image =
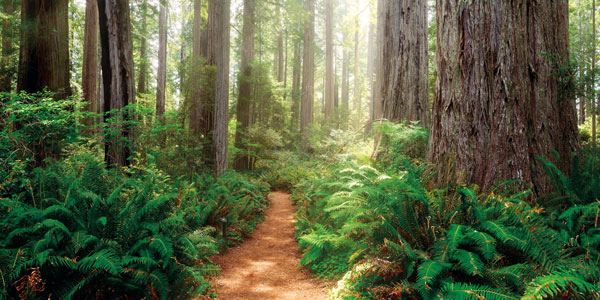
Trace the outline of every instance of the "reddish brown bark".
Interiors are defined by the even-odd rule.
[[[305,0],[305,9],[308,16],[305,24],[304,33],[304,44],[303,64],[302,87],[301,114],[300,130],[302,135],[305,137],[308,126],[313,123],[314,119],[314,40],[315,30],[314,26],[315,20],[315,7],[314,0]]]
[[[21,14],[22,26],[20,48],[20,56],[17,89],[29,92],[38,92],[46,88],[51,91],[55,92],[55,99],[63,99],[70,95],[69,45],[68,22],[68,0],[23,0]]]
[[[382,18],[382,44],[378,54],[383,58],[378,66],[378,72],[382,72],[381,96],[383,117],[392,121],[406,120],[411,121],[419,121],[426,126],[430,121],[430,112],[428,94],[428,77],[427,12],[426,1],[416,0],[404,0],[400,1],[384,1],[379,17]]]
[[[561,63],[569,58],[568,47],[568,0],[561,0],[540,2],[531,0],[517,2],[477,0],[467,2],[459,0],[437,0],[438,52],[437,59],[438,75],[435,98],[433,124],[430,142],[430,160],[442,167],[440,180],[457,180],[468,184],[475,183],[485,190],[506,179],[518,179],[533,185],[535,194],[542,195],[550,190],[546,174],[537,156],[552,160],[563,170],[568,170],[570,155],[579,148],[575,103],[567,99],[561,100],[557,77],[553,75],[553,63],[541,53],[555,54]],[[554,149],[560,154],[562,161],[554,160]],[[456,165],[452,168],[446,168],[451,163]]]
[[[242,35],[241,61],[239,83],[239,90],[237,108],[237,118],[238,126],[236,130],[236,148],[241,149],[243,152],[247,150],[245,144],[244,140],[246,132],[251,123],[251,114],[250,109],[252,98],[252,68],[251,63],[254,58],[254,41],[255,9],[254,0],[244,0],[243,22]],[[235,170],[241,170],[252,169],[250,158],[245,153],[241,153],[235,158],[234,165]]]
[[[156,107],[156,112],[157,116],[161,116],[165,113],[166,99],[166,85],[167,41],[167,32],[168,12],[167,1],[163,1],[161,0],[160,4],[159,17],[159,48],[158,57],[159,61],[158,65],[157,82]]]
[[[125,0],[98,0],[100,33],[102,49],[102,66],[104,97],[104,110],[106,117],[111,123],[109,124],[110,132],[105,141],[105,160],[108,166],[116,165],[123,166],[130,164],[131,149],[135,131],[128,122],[133,119],[130,110],[123,108],[135,102],[135,93],[133,56],[129,1]]]
[[[214,48],[215,53],[216,79],[215,111],[214,124],[214,140],[215,166],[216,174],[219,175],[223,174],[227,168],[228,158],[228,126],[229,120],[228,116],[229,100],[229,73],[230,51],[230,0],[219,0],[217,11],[217,21],[218,25],[216,40],[216,44]]]
[[[98,74],[98,34],[99,30],[98,23],[98,11],[97,0],[87,0],[86,6],[84,48],[82,74],[82,92],[83,100],[87,102],[84,110],[88,112],[98,113]],[[88,126],[94,124],[93,118],[90,118],[84,121]]]

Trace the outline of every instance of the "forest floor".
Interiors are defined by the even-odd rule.
[[[215,257],[214,261],[222,268],[222,273],[213,281],[219,300],[272,299],[312,299],[319,300],[327,298],[327,289],[332,286],[332,282],[315,279],[305,270],[298,268],[301,253],[294,237],[294,208],[291,202],[290,195],[282,192],[275,192],[270,195],[271,206],[266,212],[266,218],[256,229],[249,239],[238,247],[230,249],[226,254]]]

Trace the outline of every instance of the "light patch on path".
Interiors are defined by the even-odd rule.
[[[230,249],[225,255],[215,257],[214,261],[222,267],[222,272],[214,283],[219,300],[273,299],[284,300],[300,299],[323,300],[327,298],[327,291],[332,283],[312,278],[307,272],[298,268],[301,253],[294,238],[294,225],[295,221],[292,215],[294,211],[289,194],[278,192],[270,194],[271,206],[266,212],[266,218],[256,229],[252,236],[239,247]]]

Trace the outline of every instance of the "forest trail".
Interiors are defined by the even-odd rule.
[[[252,236],[239,247],[230,249],[225,255],[215,257],[214,261],[222,268],[222,272],[214,282],[219,300],[274,299],[282,300],[291,299],[326,299],[329,282],[314,279],[305,271],[298,268],[301,253],[294,238],[294,225],[295,221],[293,217],[294,208],[291,202],[290,195],[282,192],[274,192],[269,197],[271,201],[271,206],[266,212],[266,218],[256,229]]]

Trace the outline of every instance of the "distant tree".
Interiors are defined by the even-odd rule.
[[[214,49],[216,53],[216,97],[214,126],[215,152],[215,166],[217,175],[221,175],[227,168],[228,156],[228,126],[229,120],[228,116],[229,100],[229,78],[230,56],[230,0],[219,0],[218,17],[218,32]]]
[[[314,119],[314,42],[315,30],[314,26],[315,20],[315,5],[314,0],[305,0],[305,10],[308,16],[306,20],[304,31],[304,44],[302,85],[301,118],[300,130],[303,137],[306,137],[306,131],[309,125],[313,123]]]
[[[464,1],[460,0],[437,0],[437,21],[438,42],[437,63],[438,75],[435,96],[433,124],[431,132],[429,158],[441,168],[439,175],[440,182],[455,180],[468,184],[475,183],[486,191],[502,180],[517,179],[533,185],[535,195],[544,195],[551,189],[544,167],[538,156],[551,160],[563,171],[568,171],[572,153],[580,148],[575,105],[573,101],[563,98],[565,91],[559,82],[563,81],[558,68],[569,61],[568,0],[520,3],[507,1],[493,2],[485,0]],[[553,154],[558,152],[560,159]]]
[[[301,91],[300,89],[301,85],[302,61],[302,40],[298,39],[294,41],[292,76],[292,104],[291,111],[292,109],[291,126],[290,131],[296,134],[299,130],[300,107]]]
[[[129,123],[133,118],[129,109],[123,109],[131,104],[135,103],[135,94],[133,54],[129,0],[98,0],[100,33],[102,53],[101,60],[103,80],[105,120],[109,120],[108,128],[110,129],[105,142],[105,160],[108,166],[114,165],[125,166],[130,164],[130,157],[132,153],[131,142],[134,137],[134,130]]]
[[[237,170],[244,170],[252,168],[250,159],[246,153],[246,144],[244,140],[248,129],[251,124],[251,113],[250,109],[252,100],[252,92],[253,86],[251,80],[252,76],[252,62],[254,58],[254,37],[255,15],[255,7],[254,0],[244,0],[242,37],[241,54],[241,60],[239,82],[239,89],[237,105],[237,121],[236,138],[235,142],[236,148],[243,150],[234,160],[234,168]]]
[[[14,10],[13,7],[13,0],[4,0],[2,5],[3,13],[7,16],[2,23],[2,51],[0,59],[0,92],[11,92],[12,88],[12,78],[11,61],[11,57],[13,49],[13,28],[11,21],[8,17],[12,15]]]
[[[70,77],[69,51],[68,0],[22,0],[21,21],[22,25],[17,89],[29,92],[39,92],[46,88],[55,93],[55,99],[63,99],[71,94],[69,81]]]
[[[331,122],[330,118],[332,117],[334,109],[334,92],[335,82],[334,65],[333,34],[334,30],[333,19],[333,10],[334,0],[325,0],[326,8],[326,20],[325,25],[326,37],[325,41],[326,45],[326,59],[325,82],[325,101],[324,109],[325,121],[326,123]]]
[[[141,36],[140,44],[139,71],[138,78],[137,91],[138,95],[146,93],[147,78],[148,68],[148,48],[147,44],[148,26],[147,22],[148,10],[148,5],[147,0],[142,0],[141,7],[141,17],[140,38]]]
[[[158,63],[157,82],[156,105],[156,112],[157,116],[161,116],[165,113],[166,91],[167,56],[167,41],[168,37],[167,34],[168,12],[168,1],[161,0],[159,4],[160,5],[159,14],[159,40]]]
[[[83,100],[87,102],[84,110],[88,112],[97,113],[99,112],[98,90],[98,79],[99,75],[98,70],[98,34],[99,30],[98,21],[99,23],[97,0],[87,0],[86,3],[85,26],[84,41],[83,60],[82,75],[82,94]],[[95,122],[91,118],[85,121],[87,125],[93,125]]]

